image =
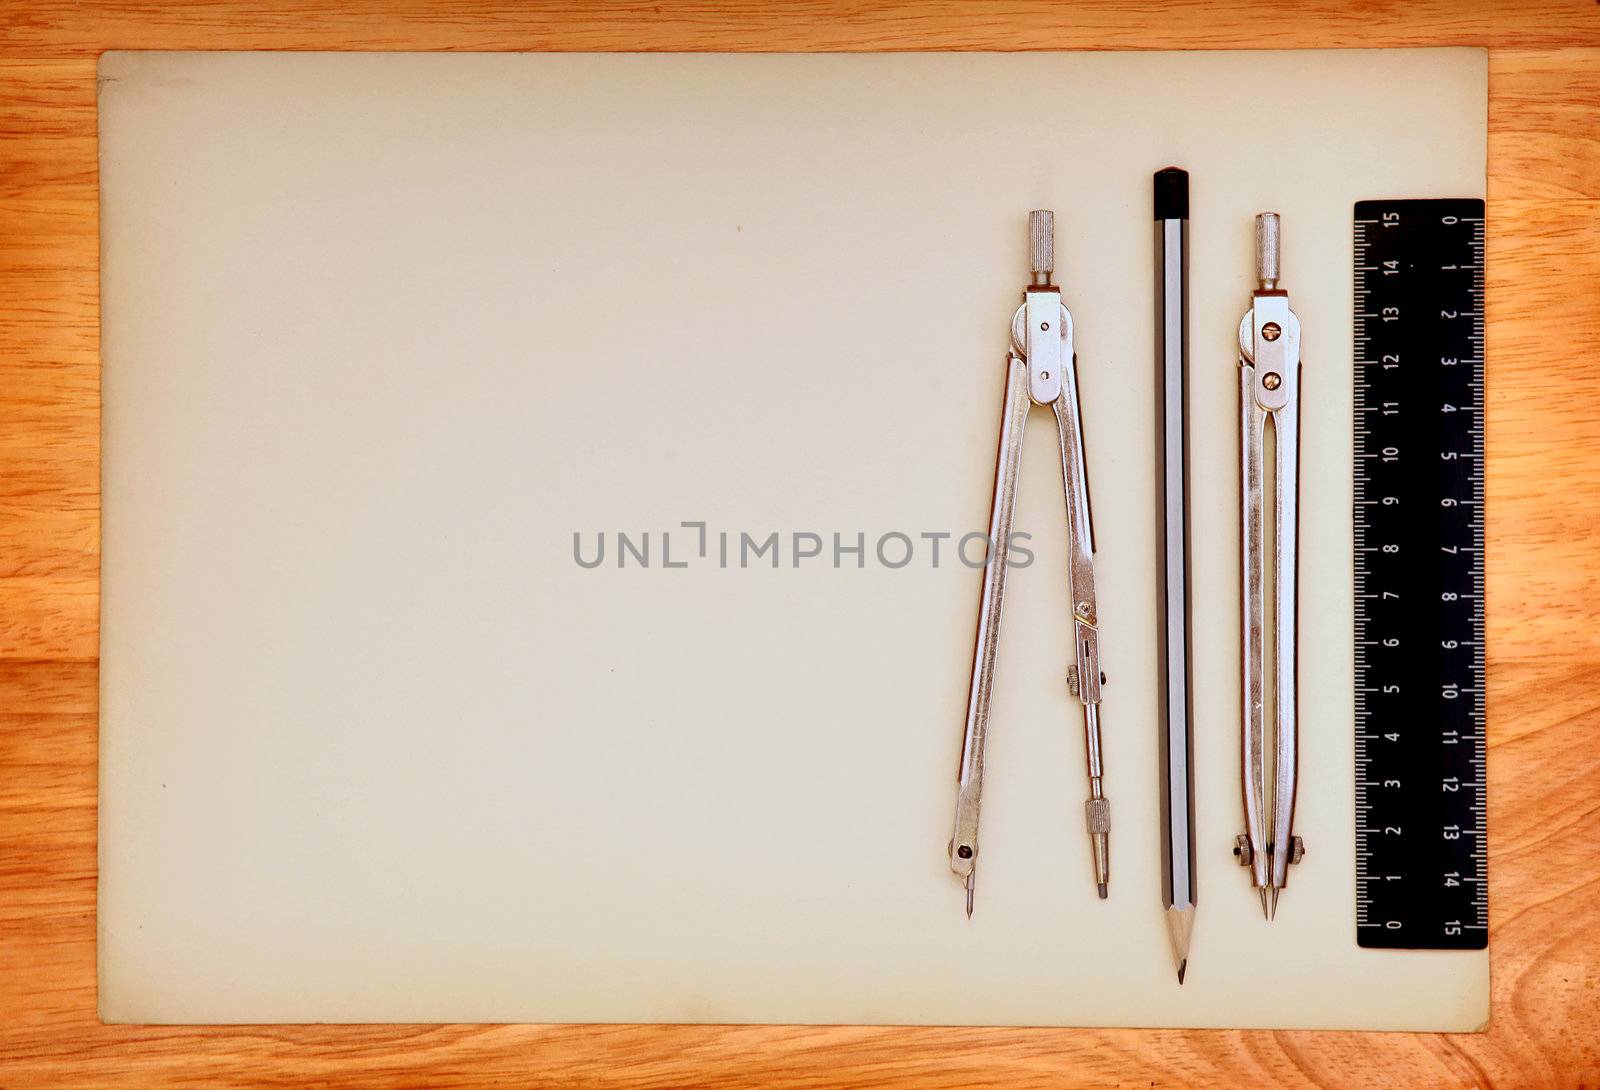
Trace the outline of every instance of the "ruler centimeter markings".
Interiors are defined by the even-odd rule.
[[[1485,799],[1483,471],[1484,357],[1484,202],[1474,199],[1358,201],[1354,214],[1354,412],[1356,871],[1357,940],[1363,948],[1482,949],[1487,942]]]

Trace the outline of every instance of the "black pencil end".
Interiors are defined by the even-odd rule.
[[[1168,167],[1156,172],[1154,176],[1154,216],[1155,220],[1178,219],[1188,219],[1189,213],[1188,172],[1178,167]]]

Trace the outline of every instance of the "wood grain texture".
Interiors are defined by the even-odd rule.
[[[35,1085],[600,1086],[1171,1086],[1596,1087],[1600,1077],[1600,655],[1600,539],[1591,528],[1600,503],[1600,363],[1600,7],[1589,1],[1272,4],[1249,0],[1226,9],[1207,3],[847,2],[718,3],[338,4],[330,0],[55,4],[14,0],[0,7],[0,603],[0,1089]],[[1490,46],[1488,545],[1492,1023],[1484,1035],[766,1027],[104,1027],[95,1018],[94,941],[98,556],[98,268],[94,59],[105,48],[618,49],[814,49],[1281,47],[1444,44]]]
[[[95,55],[105,49],[309,49],[603,50],[962,50],[1322,47],[1429,45],[1548,47],[1600,44],[1600,13],[1591,0],[1369,0],[1358,5],[1323,2],[1288,4],[1251,0],[1222,5],[1206,0],[670,0],[551,0],[487,2],[282,0],[278,2],[115,0],[66,5],[50,0],[11,0],[7,50],[17,56]]]
[[[1600,199],[1600,68],[1594,64],[1589,49],[1552,49],[1531,51],[1494,51],[1491,61],[1490,196],[1498,200],[1541,198]]]

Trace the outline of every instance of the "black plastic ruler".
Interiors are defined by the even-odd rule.
[[[1358,942],[1362,947],[1472,949],[1487,945],[1485,797],[1483,490],[1484,203],[1473,199],[1359,201],[1354,209],[1355,361],[1354,413],[1356,862]]]

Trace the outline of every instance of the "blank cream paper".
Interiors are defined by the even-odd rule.
[[[106,54],[100,69],[103,274],[104,475],[99,948],[102,1017],[135,1022],[422,1021],[951,1023],[1473,1030],[1488,1018],[1485,954],[1361,951],[1354,929],[1351,591],[1351,203],[1367,197],[1481,196],[1485,174],[1486,55],[1447,51],[819,56]],[[980,578],[954,554],[959,535],[986,529],[1009,323],[1027,277],[1026,212],[1056,210],[1058,277],[1076,319],[1107,677],[1103,709],[1113,851],[1110,901],[1095,900],[1084,833],[1082,717],[1065,689],[1068,638],[1061,477],[1047,412],[1029,424],[1017,521],[1034,563],[1013,573],[1000,651],[974,919],[946,862]],[[1271,926],[1229,852],[1240,818],[1235,329],[1252,290],[1252,215],[1283,214],[1285,282],[1304,325],[1300,865]],[[1192,171],[1192,377],[1200,906],[1186,985],[1176,985],[1158,897],[1152,171],[1172,162]]]

